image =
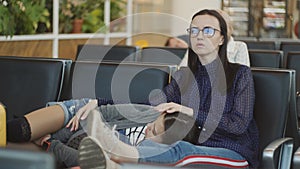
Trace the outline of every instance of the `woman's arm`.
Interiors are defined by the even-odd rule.
[[[237,74],[237,79],[236,77],[235,82],[233,90],[234,94],[230,96],[228,96],[232,98],[227,98],[227,104],[232,104],[232,108],[230,108],[230,111],[224,113],[220,121],[220,123],[217,129],[223,131],[221,132],[226,132],[239,135],[240,134],[244,133],[248,128],[249,123],[253,120],[253,116],[254,100],[255,96],[253,79],[251,71],[251,69],[247,67],[243,66],[242,67]],[[233,101],[233,103],[229,103],[229,99]]]
[[[180,112],[188,115],[189,116],[193,117],[194,115],[193,109],[179,104],[172,102],[168,102],[170,103],[163,103],[155,107],[154,108],[161,113],[165,112],[168,113]]]

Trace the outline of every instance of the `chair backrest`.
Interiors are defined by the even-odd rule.
[[[259,130],[260,140],[259,144],[260,160],[262,159],[262,153],[265,147],[270,143],[276,139],[285,137],[285,130],[288,116],[289,102],[291,91],[291,80],[292,70],[265,69],[261,68],[251,68],[254,80],[255,94],[254,117],[256,121]],[[263,162],[261,165],[263,166]]]
[[[292,76],[291,83],[291,89],[290,100],[289,113],[286,130],[286,134],[285,132],[286,137],[289,137],[293,138],[294,148],[294,152],[300,145],[300,138],[299,119],[300,115],[297,111],[297,107],[296,88],[296,72],[297,71],[290,69],[292,74],[290,75]]]
[[[3,169],[21,169],[19,168],[26,169],[55,169],[55,164],[54,157],[49,153],[42,152],[38,152],[19,150],[5,149],[1,148],[3,149],[0,149],[0,168]]]
[[[265,67],[278,68],[282,68],[283,52],[279,50],[268,50],[250,49],[249,51],[248,49],[250,60],[250,66],[253,67]]]
[[[41,108],[45,106],[47,102],[51,101],[55,101],[59,100],[63,83],[64,72],[65,68],[65,62],[61,60],[49,59],[38,58],[12,57],[0,57],[0,75],[1,79],[0,88],[0,101],[6,106],[7,116],[7,120],[11,119],[15,117],[22,116],[36,109]]]
[[[180,39],[181,39],[187,43],[188,45],[189,43],[189,39],[190,39],[188,34],[183,34],[176,37]]]
[[[71,82],[69,87],[65,87],[69,90],[69,98],[85,98],[83,97],[93,98],[97,97],[109,99],[113,99],[114,101],[136,103],[143,103],[148,102],[148,97],[152,90],[157,89],[161,89],[168,84],[170,77],[170,73],[174,66],[168,65],[153,65],[149,64],[127,63],[101,62],[75,61],[72,66]]]
[[[276,45],[275,41],[248,41],[246,40],[244,41],[247,45],[248,49],[256,49],[271,50],[276,50]]]
[[[292,69],[296,71],[296,92],[300,92],[300,51],[298,52],[290,52],[287,54],[287,58],[286,67],[288,69]]]
[[[103,45],[89,44],[85,44],[83,45],[78,45],[77,49],[76,60],[80,60],[105,61],[112,61],[116,62],[129,61],[136,61],[136,57],[137,51],[140,49],[136,46],[116,45]]]
[[[174,64],[178,65],[184,57],[186,53],[187,49],[185,48],[180,48],[162,47],[146,47],[141,50],[140,58],[137,60],[140,62],[147,63],[145,62],[151,63],[170,64]]]
[[[298,41],[282,41],[280,44],[280,49],[281,51],[282,49],[284,58],[283,63],[285,67],[287,63],[287,56],[289,52],[293,52],[300,51],[300,41],[296,42]]]
[[[252,37],[254,36],[250,37],[252,36],[237,36],[233,38],[236,39],[234,40],[246,42],[247,41],[258,41],[257,37]]]

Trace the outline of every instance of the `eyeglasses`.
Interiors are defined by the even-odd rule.
[[[194,38],[198,36],[200,31],[202,31],[202,35],[205,37],[210,38],[214,36],[216,31],[219,31],[220,33],[220,30],[210,27],[205,27],[201,30],[197,27],[190,27],[192,28],[188,28],[187,30],[188,34],[189,32],[191,36],[192,37]]]

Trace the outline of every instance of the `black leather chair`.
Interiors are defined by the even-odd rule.
[[[63,63],[64,67],[63,68],[62,75],[63,73],[63,80],[62,82],[60,91],[58,99],[60,101],[64,100],[68,98],[68,93],[65,93],[66,89],[63,88],[67,86],[68,86],[71,71],[71,66],[73,61],[71,59],[59,58],[55,58],[37,57],[30,57],[12,56],[0,56],[0,60],[2,58],[13,59],[17,59],[34,60],[46,60],[53,61],[53,59],[56,63],[58,61]]]
[[[57,101],[60,97],[64,79],[65,67],[66,63],[70,63],[70,60],[57,59],[43,58],[21,57],[12,57],[4,56],[0,58],[0,75],[1,79],[0,88],[0,100],[6,107],[8,120],[17,117],[22,116],[36,109],[40,108],[45,107],[46,103],[50,101]]]
[[[181,39],[187,43],[188,45],[189,43],[189,39],[190,39],[188,34],[181,34],[183,35],[178,35],[177,38]]]
[[[293,84],[291,98],[291,103],[290,110],[291,114],[289,120],[291,123],[290,125],[289,123],[288,129],[287,131],[289,135],[294,136],[295,142],[295,148],[298,148],[300,145],[300,132],[299,128],[300,110],[300,74],[296,72],[300,72],[300,52],[289,52],[287,56],[287,66],[286,64],[287,69],[291,69],[295,71],[295,74],[293,80]]]
[[[21,150],[17,150],[0,148],[0,168],[3,169],[51,169],[55,169],[55,162],[54,158],[50,153],[40,152],[27,151]]]
[[[251,36],[253,37],[249,36],[245,37],[247,36],[236,36],[235,35],[234,40],[239,41],[244,41],[242,42],[249,41],[258,41],[257,37],[255,37]]]
[[[296,92],[299,93],[300,93],[300,51],[298,52],[289,52],[287,55],[287,59],[286,68],[288,69],[292,69],[296,70],[297,74],[296,72]],[[299,46],[300,48],[300,45]]]
[[[283,52],[279,50],[269,50],[253,49],[249,49],[248,52],[249,52],[250,64],[251,67],[265,67],[276,68],[280,68],[284,65],[282,65],[283,57]]]
[[[247,45],[248,49],[256,49],[271,50],[276,50],[276,45],[275,41],[256,41],[248,40],[244,40],[244,41]]]
[[[170,64],[174,64],[179,65],[184,56],[187,51],[187,49],[185,48],[180,48],[162,47],[146,47],[141,50],[141,53],[138,59],[139,62],[147,63],[151,63]]]
[[[288,121],[286,129],[286,136],[289,137],[293,137],[294,143],[294,150],[296,150],[300,145],[300,138],[299,119],[299,114],[297,111],[297,107],[296,88],[296,71],[291,69],[287,69],[290,70],[292,74],[291,85],[290,103],[289,110],[289,114]]]
[[[283,52],[284,59],[283,61],[283,65],[286,66],[287,62],[287,56],[289,52],[295,52],[299,51],[300,53],[300,41],[282,41],[280,44],[280,50],[284,51]]]
[[[276,168],[280,168],[285,169],[290,168],[293,150],[293,139],[285,136],[285,131],[289,112],[291,89],[291,85],[293,71],[291,70],[268,69],[260,68],[251,68],[253,74],[255,89],[255,94],[254,117],[258,126],[260,134],[260,141],[259,150],[260,154],[259,158],[261,162],[259,168],[271,169]]]
[[[156,65],[150,64],[128,63],[103,62],[81,61],[77,61],[72,64],[71,82],[68,87],[65,87],[65,89],[69,89],[69,98],[85,98],[83,97],[92,98],[99,97],[101,98],[112,99],[116,101],[127,103],[139,103],[148,101],[148,97],[152,90],[157,89],[161,89],[168,84],[170,78],[170,74],[175,67],[175,65]]]
[[[290,100],[289,115],[287,124],[286,129],[286,137],[292,137],[293,139],[294,146],[293,151],[294,151],[293,158],[293,164],[292,168],[295,169],[299,168],[299,166],[297,167],[294,165],[300,164],[300,157],[299,155],[300,151],[299,146],[300,148],[300,137],[299,118],[299,113],[297,112],[297,108],[296,89],[296,78],[295,74],[296,74],[295,70],[292,70],[292,80]]]
[[[76,60],[80,61],[82,60],[103,61],[112,61],[116,62],[129,61],[136,61],[136,56],[139,49],[137,46],[116,45],[103,45],[89,44],[85,44],[83,45],[78,45],[77,49]]]
[[[292,69],[296,71],[296,95],[297,109],[299,119],[300,117],[300,72],[300,51],[298,52],[297,52],[293,51],[295,52],[288,52],[287,56],[286,57],[286,68],[288,69]]]

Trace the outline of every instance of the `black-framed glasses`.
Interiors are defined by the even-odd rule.
[[[210,27],[204,27],[202,30],[197,27],[191,27],[187,29],[187,32],[190,33],[191,37],[193,37],[193,38],[198,36],[200,32],[201,31],[202,31],[202,35],[205,37],[210,38],[214,36],[216,31],[219,31],[220,33],[220,30]]]

